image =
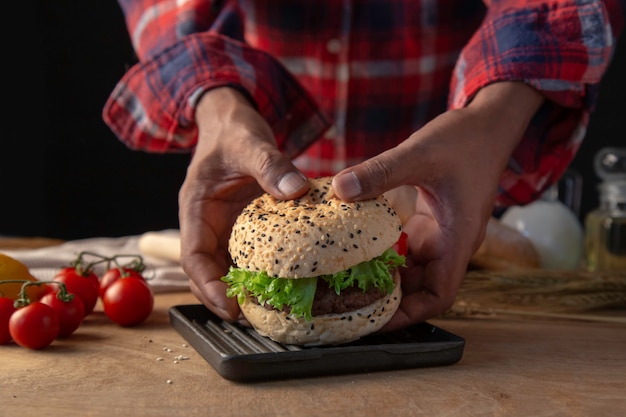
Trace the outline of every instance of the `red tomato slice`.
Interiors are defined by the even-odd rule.
[[[408,236],[405,232],[401,232],[401,234],[398,240],[392,247],[399,255],[403,256],[407,256],[408,252]]]

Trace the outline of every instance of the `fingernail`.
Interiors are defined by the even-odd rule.
[[[349,198],[347,199],[358,197],[362,192],[362,188],[359,180],[353,171],[351,171],[335,177],[333,184],[333,186],[338,193],[345,198]]]
[[[305,185],[307,181],[306,177],[299,173],[295,172],[289,172],[280,179],[277,186],[279,190],[283,195],[288,196],[293,194],[297,192],[302,189]]]

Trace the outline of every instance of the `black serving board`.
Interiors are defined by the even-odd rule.
[[[425,322],[399,331],[366,336],[357,341],[342,345],[309,347],[280,344],[260,335],[252,329],[223,321],[201,304],[172,306],[169,311],[170,323],[196,351],[223,377],[229,380],[244,382],[266,380],[311,377],[317,376],[448,365],[458,362],[462,356],[465,342],[463,338]]]

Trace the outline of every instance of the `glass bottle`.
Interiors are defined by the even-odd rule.
[[[590,212],[585,219],[585,242],[586,266],[589,271],[626,271],[626,148],[606,148],[600,150],[593,161],[597,175],[603,180],[598,187],[600,205]]]

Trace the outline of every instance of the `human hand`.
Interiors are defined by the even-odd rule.
[[[405,215],[404,230],[408,235],[409,247],[408,268],[401,268],[403,296],[400,308],[383,330],[391,330],[407,326],[441,314],[451,307],[464,276],[470,258],[482,242],[488,220],[491,215],[499,180],[513,151],[531,118],[542,102],[542,97],[534,90],[520,83],[498,83],[482,89],[468,107],[444,113],[416,132],[398,146],[360,164],[340,172],[334,179],[333,186],[337,195],[344,200],[367,199],[401,186],[410,186],[409,193],[397,192],[388,193],[392,206],[398,205],[409,206],[409,214]]]
[[[240,92],[230,88],[220,88],[206,92],[198,104],[196,116],[199,132],[198,143],[179,194],[179,214],[181,237],[181,265],[190,279],[190,287],[195,296],[212,311],[223,319],[232,321],[239,317],[240,311],[236,299],[226,297],[227,284],[219,279],[226,274],[231,263],[228,251],[228,241],[235,218],[252,199],[265,191],[277,198],[295,198],[308,190],[308,181],[277,148],[271,128]]]

